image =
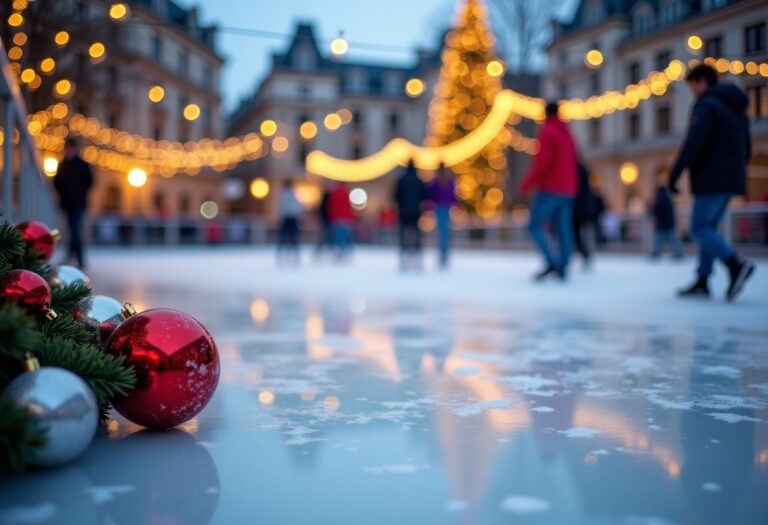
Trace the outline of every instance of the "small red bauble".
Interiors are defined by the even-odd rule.
[[[0,301],[14,303],[23,308],[33,315],[43,314],[50,319],[56,318],[56,314],[51,308],[51,290],[48,284],[42,277],[35,273],[27,270],[19,269],[8,271],[0,276]]]
[[[14,226],[22,235],[24,241],[28,249],[34,249],[42,255],[43,260],[49,260],[54,251],[55,243],[60,237],[60,232],[56,229],[51,230],[44,224],[38,221],[25,221]]]
[[[219,380],[220,368],[218,351],[211,335],[198,321],[183,312],[167,309],[153,309],[133,315],[119,325],[107,342],[104,349],[105,353],[124,357],[128,365],[135,367],[137,378],[136,387],[126,397],[116,401],[114,405],[118,412],[130,421],[149,428],[160,429],[173,427],[188,421],[203,409],[213,395]]]

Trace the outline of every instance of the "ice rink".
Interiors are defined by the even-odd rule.
[[[55,470],[38,472],[0,483],[0,524],[14,524],[380,524],[766,524],[768,516],[768,263],[760,261],[755,277],[734,305],[723,300],[726,283],[721,267],[711,285],[715,296],[709,301],[676,300],[674,290],[692,280],[694,260],[653,262],[637,256],[602,256],[587,273],[576,262],[568,283],[533,284],[529,278],[541,265],[533,254],[475,251],[458,252],[450,271],[435,270],[434,254],[428,252],[424,272],[400,274],[393,250],[364,247],[346,264],[314,260],[308,250],[300,266],[277,265],[273,251],[262,248],[188,249],[94,250],[89,271],[95,292],[134,303],[137,309],[164,307],[181,309],[197,317],[215,336],[222,358],[222,376],[216,396],[198,417],[173,432],[148,432],[116,416],[77,463]]]

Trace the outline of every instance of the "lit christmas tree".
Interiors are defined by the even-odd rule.
[[[465,0],[457,25],[446,35],[442,58],[442,66],[429,113],[430,119],[426,144],[430,146],[437,146],[453,142],[468,134],[484,121],[496,96],[501,89],[501,77],[505,69],[495,56],[494,45],[495,41],[486,20],[486,11],[479,0]],[[504,199],[503,188],[507,165],[503,133],[477,155],[451,167],[457,175],[457,193],[470,213],[476,213],[486,219],[498,218]]]

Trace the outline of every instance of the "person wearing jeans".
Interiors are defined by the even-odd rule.
[[[733,196],[744,194],[746,189],[746,165],[751,153],[751,145],[748,119],[746,115],[747,96],[740,88],[730,84],[719,84],[717,72],[709,66],[702,64],[690,70],[686,78],[689,87],[696,98],[687,135],[678,157],[670,173],[669,188],[673,194],[678,192],[677,183],[683,172],[687,167],[694,201],[690,227],[692,236],[699,242],[699,263],[695,283],[677,292],[680,297],[710,297],[708,280],[713,270],[715,258],[721,260],[728,269],[730,279],[725,298],[730,302],[737,297],[755,270],[754,263],[739,256],[718,233],[718,226],[726,212],[729,201]]]
[[[59,196],[60,207],[67,217],[69,240],[69,259],[75,258],[80,269],[85,268],[85,261],[82,237],[82,229],[87,207],[87,196],[93,184],[93,176],[89,165],[79,155],[79,147],[77,141],[71,137],[65,140],[64,153],[64,158],[58,167],[54,180],[54,187]]]
[[[451,208],[457,201],[455,194],[455,185],[453,175],[445,165],[441,164],[440,165],[435,176],[427,188],[428,196],[434,207],[437,226],[439,257],[440,267],[444,269],[448,267],[451,239],[451,221],[450,212]]]
[[[558,116],[559,104],[551,102],[546,105],[546,119],[538,135],[539,151],[534,158],[530,169],[521,184],[520,193],[525,196],[534,186],[539,190],[532,205],[528,230],[545,260],[546,267],[534,276],[535,280],[540,281],[550,276],[565,280],[573,239],[572,221],[573,213],[573,202],[578,190],[578,162],[575,142],[567,126]],[[559,249],[556,257],[551,250],[544,228],[547,223],[552,225],[557,235]]]
[[[659,186],[651,212],[654,219],[654,244],[651,259],[657,259],[660,257],[664,243],[669,244],[676,259],[683,259],[683,250],[675,230],[676,219],[675,214],[674,204],[665,186]]]

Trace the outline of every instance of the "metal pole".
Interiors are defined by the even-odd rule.
[[[3,207],[4,219],[13,223],[13,168],[12,145],[14,126],[14,107],[9,97],[3,97],[2,102],[4,114],[3,167],[2,173],[3,179]]]

